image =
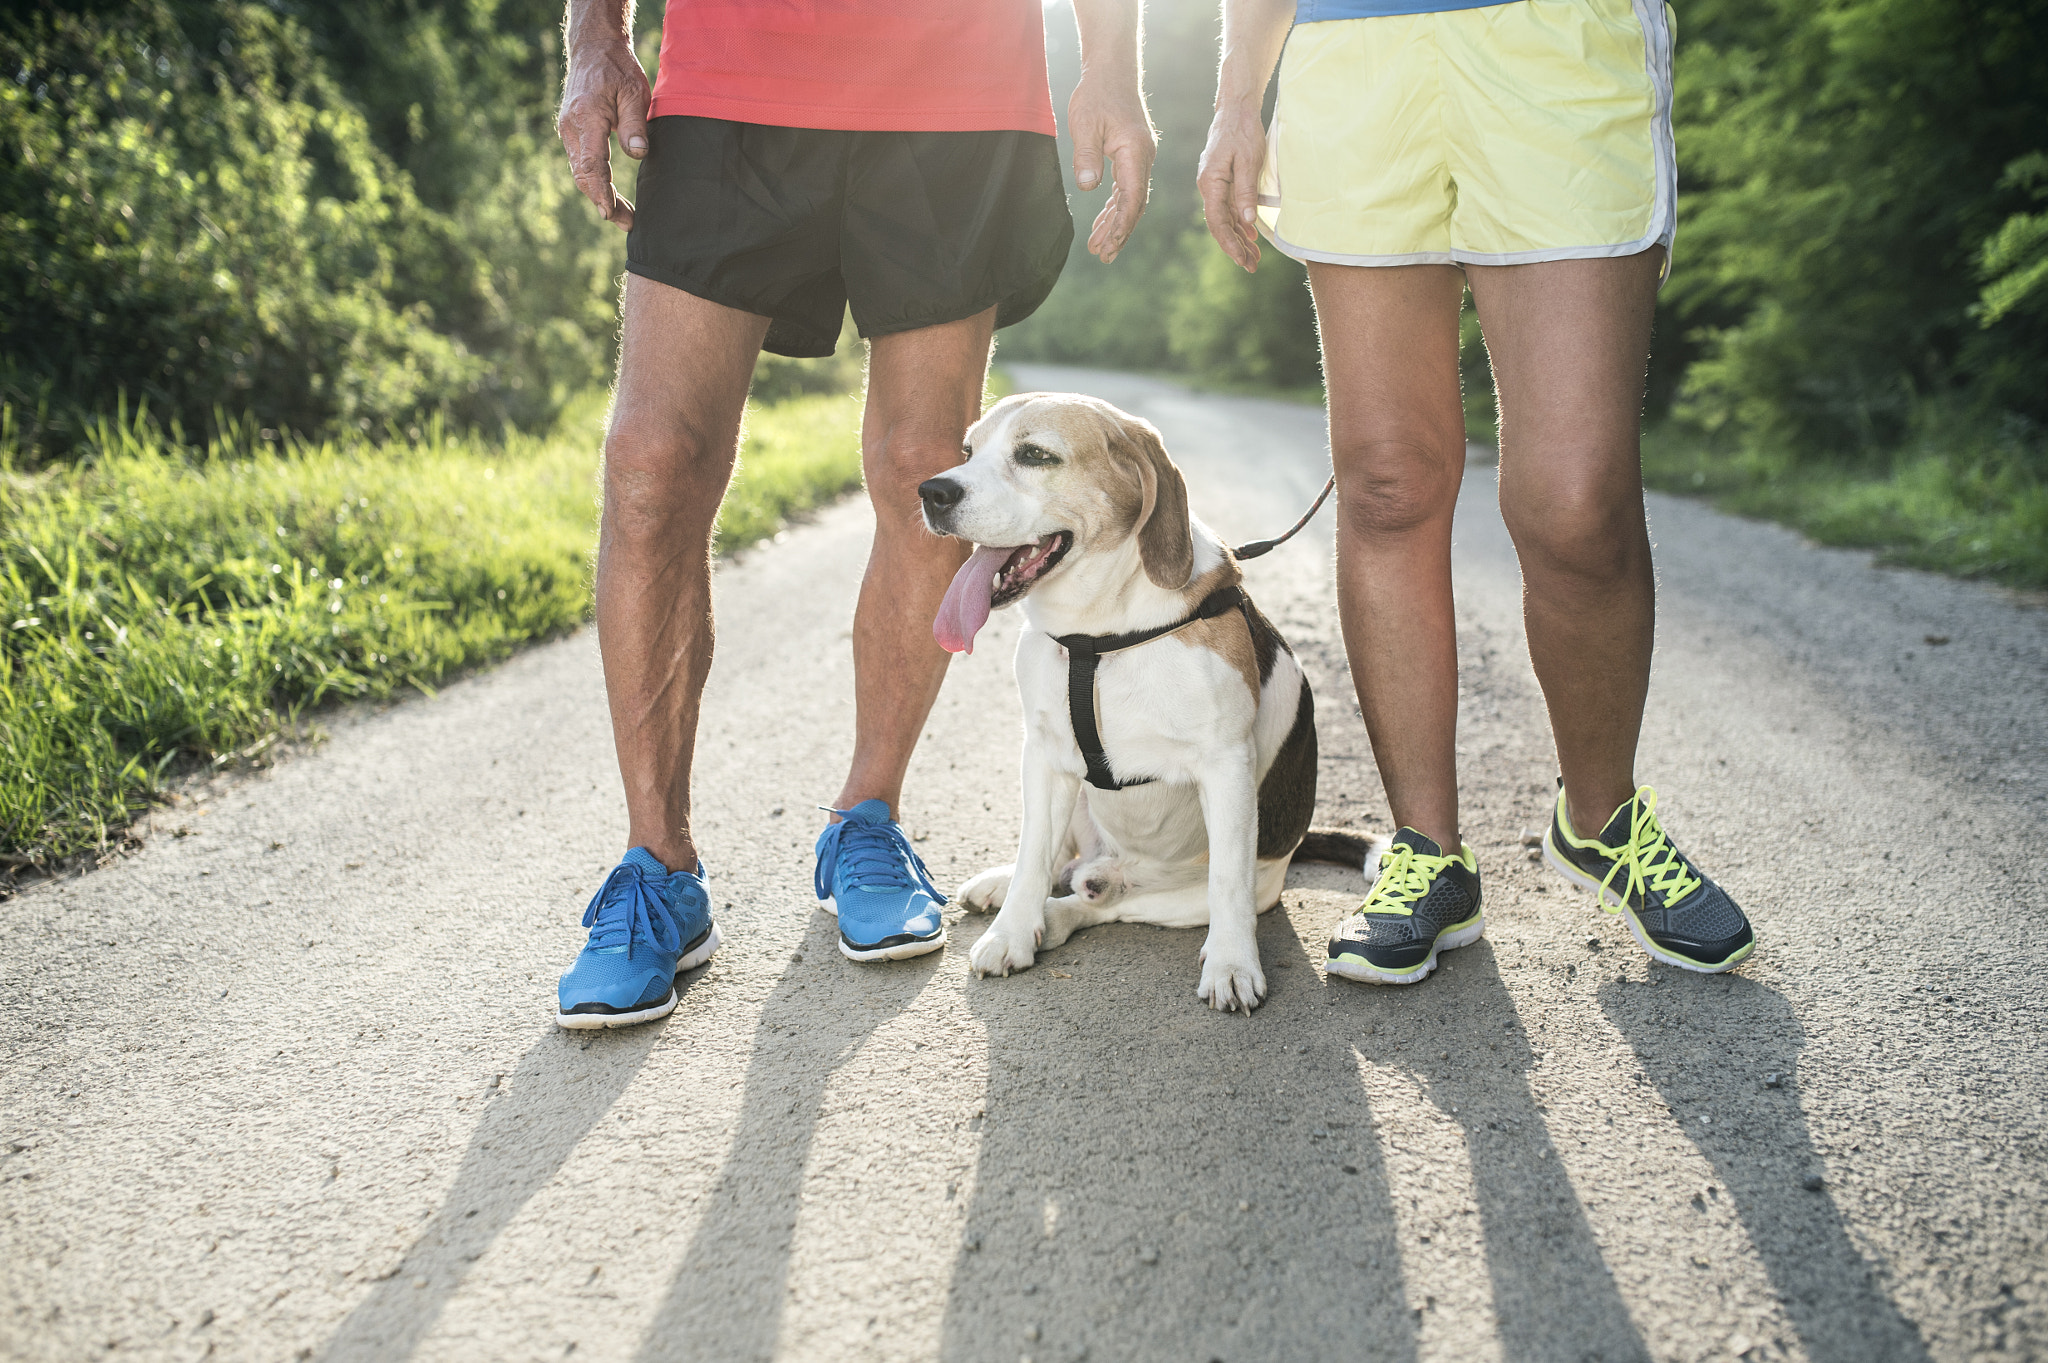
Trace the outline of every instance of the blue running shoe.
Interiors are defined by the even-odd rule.
[[[905,959],[936,950],[944,945],[945,931],[939,910],[947,901],[930,880],[929,873],[882,800],[870,798],[848,811],[830,810],[844,821],[828,825],[817,839],[815,885],[817,896],[839,919],[841,953],[856,961]]]
[[[634,847],[607,878],[584,913],[582,923],[592,931],[570,971],[559,979],[557,1024],[574,1029],[620,1027],[664,1017],[676,1007],[675,976],[706,962],[721,943],[712,915],[701,861],[696,872],[672,872],[644,848]]]

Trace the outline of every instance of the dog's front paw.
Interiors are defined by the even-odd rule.
[[[1266,983],[1255,948],[1243,951],[1210,949],[1204,951],[1203,967],[1197,997],[1219,1011],[1239,1010],[1248,1013],[1262,1001],[1266,991]]]
[[[990,868],[972,877],[959,888],[954,896],[967,912],[992,913],[1002,908],[1014,871],[1014,863]]]
[[[1033,965],[1039,932],[1032,930],[1023,930],[999,917],[974,945],[970,952],[970,966],[977,976],[1001,975],[1006,976],[1013,971],[1028,969]]]

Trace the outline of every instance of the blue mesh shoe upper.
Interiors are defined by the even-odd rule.
[[[672,872],[643,847],[631,849],[595,894],[581,920],[591,933],[570,971],[560,978],[558,996],[564,1013],[586,1005],[621,1011],[650,1006],[665,998],[672,986],[679,957],[711,928],[710,904],[701,862],[696,872]]]
[[[817,839],[815,885],[818,899],[834,901],[843,940],[856,950],[870,950],[901,943],[929,940],[943,929],[939,910],[946,902],[883,800],[868,799],[841,813],[842,822],[829,824]]]

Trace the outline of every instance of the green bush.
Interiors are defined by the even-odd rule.
[[[1199,222],[1180,237],[1185,262],[1170,310],[1169,348],[1178,366],[1211,381],[1292,388],[1319,384],[1321,374],[1315,315],[1304,266],[1266,245],[1257,271],[1248,275],[1219,250]]]
[[[1705,348],[1686,376],[1679,412],[1704,430],[1823,461],[1855,456],[1878,468],[1915,428],[1922,403],[1948,412],[1955,402],[2048,422],[2048,335],[2038,307],[1980,308],[1986,254],[2011,231],[2011,249],[2024,254],[2025,213],[2035,202],[2028,170],[2048,144],[2048,2],[2027,0],[1697,0],[1684,12],[1675,109],[1681,164],[1681,229],[1668,303]],[[2025,295],[2040,282],[2019,260],[1992,290]]]
[[[462,424],[545,424],[569,397],[606,378],[614,324],[609,281],[622,259],[622,240],[575,196],[547,115],[557,87],[555,19],[540,22],[541,7],[479,0],[465,6],[374,4],[305,7],[297,18],[246,0],[140,0],[120,7],[26,10],[0,20],[0,141],[0,396],[15,407],[28,453],[65,454],[120,395],[201,440],[247,411],[261,426],[310,434],[410,426],[436,411]]]

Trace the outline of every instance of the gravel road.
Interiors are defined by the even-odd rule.
[[[965,952],[987,920],[956,918],[946,952],[895,965],[852,966],[810,896],[810,846],[851,744],[848,623],[869,520],[857,499],[718,572],[722,628],[699,765],[700,828],[726,944],[665,1023],[596,1036],[553,1027],[552,990],[623,827],[592,635],[544,646],[427,699],[333,721],[330,742],[156,817],[158,833],[132,860],[0,903],[0,1354],[9,1359],[1101,1360],[2041,1359],[2048,1354],[2042,847],[2048,836],[2048,610],[1996,590],[1895,570],[1676,499],[1652,498],[1663,619],[1641,768],[1678,839],[1748,907],[1762,941],[1753,962],[1717,978],[1650,966],[1615,921],[1526,859],[1518,835],[1546,818],[1553,767],[1518,620],[1519,581],[1484,463],[1471,466],[1458,543],[1467,831],[1488,877],[1489,934],[1419,988],[1378,990],[1323,978],[1322,943],[1362,886],[1338,868],[1299,868],[1259,931],[1272,997],[1253,1017],[1214,1015],[1194,999],[1199,934],[1119,925],[1085,932],[1010,980],[971,980]],[[1016,365],[1023,386],[1091,391],[1155,420],[1187,471],[1197,511],[1228,537],[1269,533],[1290,521],[1324,476],[1320,412],[1117,375]],[[942,882],[1010,857],[1017,803],[1011,612],[953,672],[912,770],[905,820]],[[1322,821],[1383,828],[1386,812],[1335,636],[1327,513],[1302,540],[1247,569],[1253,593],[1293,642],[1320,696]]]

